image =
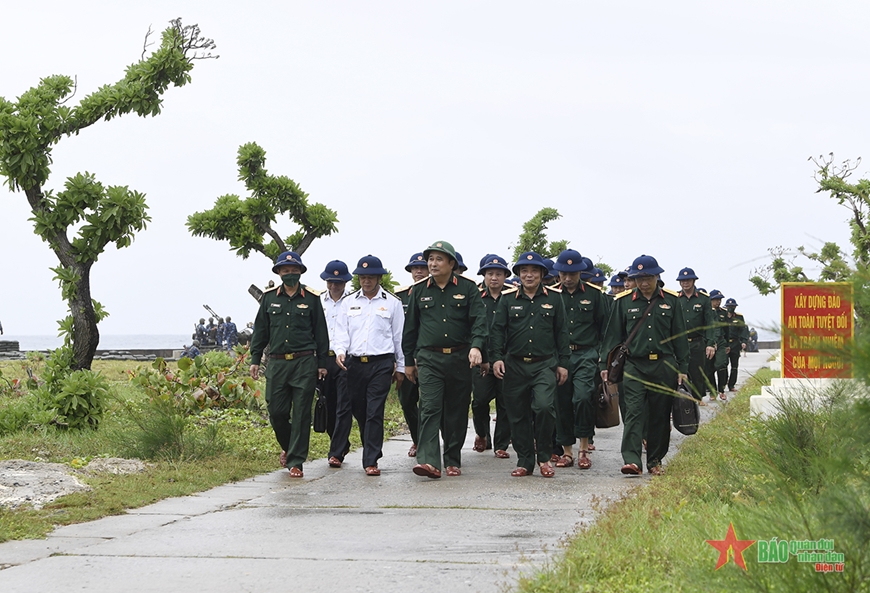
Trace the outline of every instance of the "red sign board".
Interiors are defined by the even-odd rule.
[[[850,344],[854,334],[853,287],[851,283],[783,283],[781,287],[782,305],[782,377],[787,378],[852,378],[852,368],[844,349]]]

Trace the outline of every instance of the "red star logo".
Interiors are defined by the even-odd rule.
[[[706,542],[718,550],[720,554],[715,569],[717,570],[726,564],[729,559],[729,549],[732,553],[731,556],[736,564],[745,571],[746,567],[743,555],[743,551],[755,543],[757,540],[737,540],[732,523],[730,523],[724,540],[706,540]]]

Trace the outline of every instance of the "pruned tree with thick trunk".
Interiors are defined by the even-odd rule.
[[[73,106],[65,104],[75,95],[76,81],[68,76],[54,75],[43,79],[13,102],[0,97],[0,173],[12,191],[25,193],[32,212],[35,231],[52,249],[60,263],[54,270],[71,315],[60,323],[72,351],[71,370],[89,369],[99,342],[98,322],[107,314],[92,298],[90,287],[90,269],[110,243],[121,249],[130,245],[136,232],[143,230],[150,219],[143,194],[124,186],[104,186],[90,173],[80,173],[67,179],[62,190],[56,192],[48,187],[53,147],[63,138],[74,135],[100,121],[131,113],[144,117],[160,114],[163,93],[171,86],[179,87],[189,83],[194,60],[216,57],[210,53],[215,46],[213,40],[202,37],[198,25],[184,26],[177,18],[163,32],[160,46],[146,58],[151,30],[146,36],[141,59],[127,68],[125,76],[115,84],[102,87]]]

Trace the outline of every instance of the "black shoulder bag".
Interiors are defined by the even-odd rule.
[[[323,392],[323,380],[318,380],[316,389],[315,390],[316,397],[313,418],[313,428],[314,432],[321,433],[327,432],[328,420],[328,412],[325,394]]]
[[[618,383],[623,380],[624,366],[629,352],[627,346],[635,336],[644,320],[649,314],[656,300],[656,296],[654,295],[644,313],[635,325],[625,342],[621,343],[616,346],[608,353],[607,357],[608,383]]]

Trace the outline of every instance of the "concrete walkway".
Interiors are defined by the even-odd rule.
[[[285,469],[191,496],[169,499],[116,516],[56,529],[47,539],[0,543],[0,591],[29,593],[79,590],[138,592],[338,591],[345,592],[488,592],[509,589],[518,576],[544,564],[577,528],[594,520],[596,503],[607,503],[652,478],[621,476],[620,427],[597,431],[592,470],[558,469],[555,479],[509,477],[517,459],[502,460],[470,450],[474,431],[469,427],[461,477],[432,480],[411,473],[415,461],[406,455],[410,442],[407,436],[385,442],[381,477],[368,477],[362,472],[360,451],[349,455],[342,469],[329,469],[324,459],[305,464],[305,479],[293,480]],[[742,380],[766,364],[770,350],[741,358]],[[685,437],[673,430],[671,456]],[[701,408],[704,419],[710,419],[720,403]]]

